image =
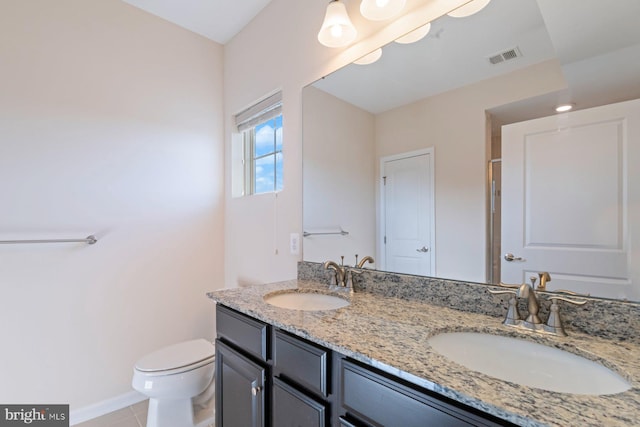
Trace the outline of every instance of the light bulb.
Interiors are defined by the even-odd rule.
[[[367,19],[375,21],[379,21],[388,19],[400,13],[405,6],[406,0],[363,0],[360,6],[361,14]]]
[[[560,105],[555,108],[556,112],[565,112],[569,111],[573,109],[573,104],[563,104],[565,105]]]
[[[323,24],[318,34],[318,39],[320,43],[328,47],[342,47],[346,46],[356,39],[357,32],[348,15],[344,4],[337,0],[335,0],[328,4]]]

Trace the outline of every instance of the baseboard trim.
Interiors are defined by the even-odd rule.
[[[106,414],[135,404],[149,398],[134,390],[131,391],[118,396],[95,403],[81,408],[75,409],[70,411],[70,425],[72,426],[101,416]]]

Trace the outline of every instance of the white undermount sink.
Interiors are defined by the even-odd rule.
[[[442,333],[427,340],[435,351],[466,368],[509,382],[555,392],[588,395],[609,395],[623,392],[631,388],[629,382],[616,373],[598,363],[559,349],[515,338],[480,333],[461,332],[457,333]]]
[[[295,310],[310,311],[332,310],[344,307],[349,305],[349,301],[341,297],[319,293],[305,292],[293,292],[274,293],[264,296],[264,301],[269,304],[282,308]]]

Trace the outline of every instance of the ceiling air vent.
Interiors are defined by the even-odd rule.
[[[510,60],[523,56],[518,47],[514,48],[510,49],[494,55],[488,57],[489,62],[494,65]]]

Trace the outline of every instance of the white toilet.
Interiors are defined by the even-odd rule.
[[[215,348],[213,344],[203,339],[197,339],[168,346],[147,355],[140,359],[135,365],[132,383],[134,389],[150,398],[147,420],[147,427],[194,427],[193,404],[200,400],[207,400],[213,396]]]

